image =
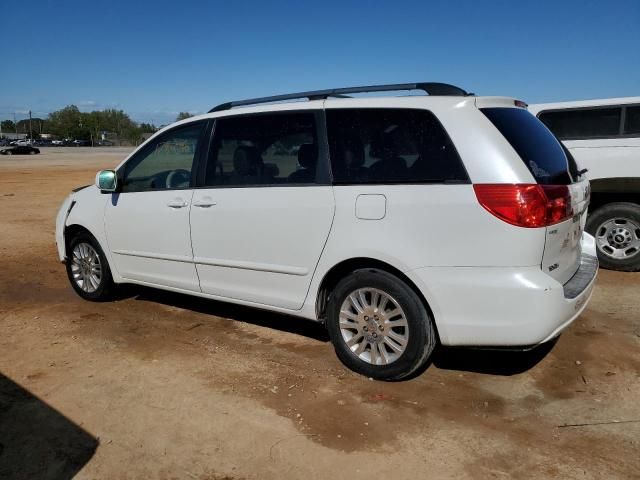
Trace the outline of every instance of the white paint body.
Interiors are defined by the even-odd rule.
[[[577,271],[581,251],[596,256],[592,236],[581,234],[566,248],[556,245],[560,240],[550,236],[547,228],[522,228],[509,225],[490,214],[478,202],[471,184],[393,185],[373,185],[192,189],[102,195],[94,185],[74,193],[64,201],[55,224],[59,258],[65,260],[64,229],[78,224],[91,232],[106,252],[115,282],[139,284],[257,307],[317,320],[317,299],[322,280],[333,267],[349,259],[366,258],[386,263],[404,274],[422,294],[432,311],[441,342],[447,345],[533,345],[552,338],[573,321],[585,307],[592,291],[594,280],[574,299],[564,298],[563,284]],[[495,97],[413,97],[336,99],[244,108],[203,115],[182,122],[255,112],[363,107],[392,108],[426,108],[435,114],[451,137],[473,183],[536,183],[509,143],[477,108],[483,106],[513,106],[513,100]],[[553,227],[563,235],[576,231],[571,219]],[[584,207],[585,198],[578,198],[585,185],[577,184],[572,188],[576,206]],[[563,265],[549,274],[544,266],[553,261]]]

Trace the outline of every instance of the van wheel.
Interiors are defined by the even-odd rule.
[[[640,205],[627,202],[618,202],[604,205],[588,215],[586,230],[595,237],[599,260],[602,267],[609,269],[623,271],[640,271]]]
[[[406,378],[426,365],[437,343],[437,336],[433,322],[421,300],[411,288],[394,276],[384,271],[375,269],[362,269],[354,272],[339,282],[330,296],[327,311],[327,328],[338,357],[349,368],[360,374],[380,380],[394,381]]]
[[[68,248],[68,257],[66,263],[66,269],[69,280],[76,293],[85,300],[94,301],[106,301],[111,299],[115,287],[106,257],[100,246],[93,236],[86,232],[80,232],[69,241]]]

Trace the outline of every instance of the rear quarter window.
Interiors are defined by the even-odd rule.
[[[536,118],[530,113],[523,109],[507,107],[509,108],[485,108],[481,110],[484,114],[512,146],[539,184],[549,185],[554,184],[571,184],[572,180],[569,170],[569,163],[565,150],[558,139]]]
[[[635,106],[631,107],[627,107],[626,112],[626,120],[625,125],[624,134],[629,135],[636,135],[640,134],[640,106]]]

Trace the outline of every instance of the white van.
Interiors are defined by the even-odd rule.
[[[529,110],[541,120],[564,144],[575,158],[580,169],[586,169],[591,183],[591,201],[586,228],[596,239],[600,264],[606,268],[625,271],[640,271],[640,97],[604,99],[530,105]]]
[[[518,100],[501,97],[475,97],[460,88],[436,82],[334,89],[225,103],[205,114],[170,125],[154,135],[113,170],[98,172],[96,184],[73,192],[60,207],[56,224],[57,251],[75,291],[86,300],[106,300],[118,283],[133,283],[266,309],[325,322],[339,358],[352,369],[370,377],[391,380],[407,377],[426,365],[436,345],[531,346],[556,338],[586,307],[598,272],[594,238],[583,232],[589,198],[588,180],[577,171],[559,142]],[[352,93],[424,90],[429,96],[344,98]]]

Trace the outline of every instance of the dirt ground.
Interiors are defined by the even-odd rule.
[[[640,275],[600,270],[595,296],[587,309],[554,346],[527,354],[447,349],[439,352],[434,363],[418,378],[400,383],[375,382],[351,373],[339,363],[322,327],[304,320],[141,288],[128,288],[119,301],[101,304],[83,301],[72,292],[54,247],[54,217],[61,201],[73,187],[93,182],[96,170],[116,165],[126,155],[126,149],[43,148],[42,155],[30,157],[0,157],[0,478],[167,479],[518,478],[640,478]]]

